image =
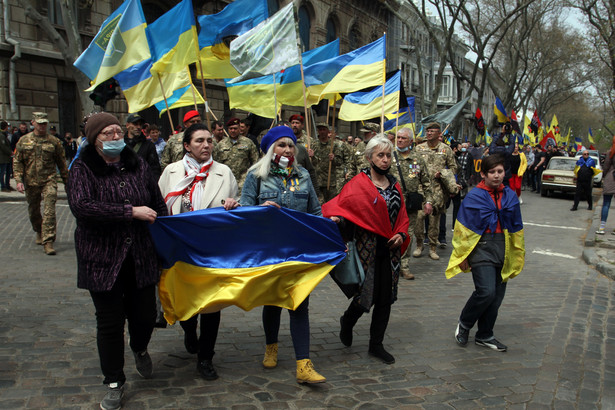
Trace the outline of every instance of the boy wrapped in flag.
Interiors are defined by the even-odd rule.
[[[478,328],[475,338],[475,344],[499,351],[506,351],[507,347],[495,338],[493,331],[499,308],[504,298],[508,280],[519,274],[523,268],[525,255],[524,234],[519,202],[515,193],[503,184],[505,172],[503,156],[496,154],[484,158],[481,165],[481,176],[483,180],[469,193],[461,204],[454,230],[453,249],[446,272],[449,279],[463,271],[467,272],[471,270],[475,289],[461,312],[454,338],[460,346],[467,346],[470,330],[478,321]]]

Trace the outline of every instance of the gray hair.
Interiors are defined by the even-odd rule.
[[[365,151],[365,158],[370,160],[374,152],[379,151],[383,151],[387,149],[391,152],[393,152],[394,147],[390,140],[381,134],[379,134],[371,139],[367,144]]]
[[[282,137],[275,141],[269,148],[266,154],[256,163],[248,169],[248,172],[253,171],[256,177],[263,179],[267,178],[269,173],[273,156],[274,149],[280,141],[285,142],[295,148],[295,156],[296,154],[296,146],[292,139],[288,137]],[[295,167],[295,164],[292,165]]]
[[[411,128],[405,127],[403,128],[402,128],[397,132],[405,134],[411,139],[414,138],[414,133]]]

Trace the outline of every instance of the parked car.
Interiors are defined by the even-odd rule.
[[[548,196],[554,191],[560,191],[565,193],[574,192],[576,189],[576,176],[574,173],[575,166],[577,159],[571,157],[555,156],[557,157],[552,157],[542,174],[541,181],[541,196]]]
[[[600,154],[599,151],[595,150],[588,150],[590,157],[593,158],[596,163],[596,168],[602,171],[603,170],[600,158]],[[593,180],[595,188],[596,187],[600,187],[602,183],[603,176],[603,172],[601,172],[596,175],[595,175]],[[581,157],[582,153],[583,152],[579,152],[575,157],[575,160],[577,160]]]

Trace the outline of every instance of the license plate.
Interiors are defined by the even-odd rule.
[[[564,177],[555,177],[554,180],[554,182],[563,183],[568,183],[568,184],[572,182],[571,179],[572,178]]]

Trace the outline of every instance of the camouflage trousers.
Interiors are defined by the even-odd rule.
[[[429,241],[429,246],[437,246],[439,242],[438,243],[438,239],[440,224],[440,212],[432,212],[429,216],[429,228],[427,234]],[[423,211],[419,211],[417,217],[417,221],[415,225],[415,234],[417,242],[417,246],[422,245],[425,237],[424,233],[425,227],[424,223],[425,215]]]
[[[413,238],[416,227],[417,221],[417,217],[418,211],[408,213],[409,222],[408,235],[410,239],[410,243],[406,251],[402,257],[401,268],[403,271],[410,272],[409,265],[410,260],[412,251],[411,250],[411,246],[414,239]],[[418,244],[418,242],[415,243]]]
[[[41,186],[28,186],[25,191],[28,207],[29,218],[34,231],[41,233],[43,243],[51,242],[55,241],[56,235],[56,212],[57,188],[57,181],[52,180]],[[41,199],[43,203],[43,212],[41,215]]]

